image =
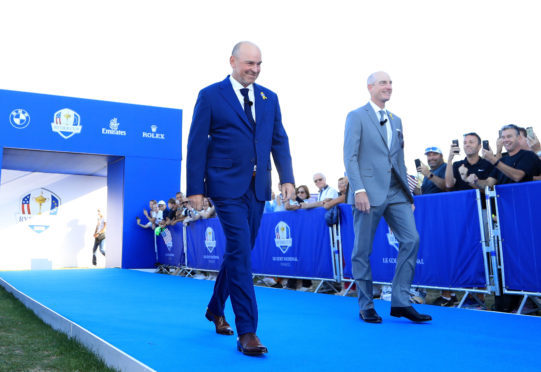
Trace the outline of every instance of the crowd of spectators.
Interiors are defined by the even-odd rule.
[[[486,187],[501,184],[524,182],[541,179],[541,146],[538,138],[530,127],[526,129],[512,124],[503,126],[499,133],[494,152],[488,141],[483,141],[477,133],[470,132],[463,135],[462,150],[458,140],[453,140],[450,145],[446,163],[442,149],[436,146],[430,146],[425,149],[426,163],[416,158],[416,167],[417,175],[409,175],[410,191],[415,195],[429,194],[474,189],[480,189],[482,193]],[[328,210],[341,203],[345,203],[348,187],[348,180],[346,176],[338,178],[338,191],[329,185],[324,174],[318,171],[312,176],[316,192],[312,194],[308,186],[303,184],[296,188],[296,196],[294,200],[284,201],[279,183],[277,193],[272,192],[272,199],[265,204],[264,213],[309,209],[322,207]],[[216,212],[210,199],[205,197],[202,210],[194,210],[189,200],[180,192],[166,202],[153,200],[149,201],[149,210],[142,210],[147,222],[143,224],[137,216],[137,224],[143,228],[163,228],[180,223],[186,224],[201,219],[216,217]],[[312,287],[312,281],[305,279],[262,278],[265,284],[271,286],[305,291]],[[450,291],[443,291],[433,304],[441,306],[455,306],[458,302],[456,294]],[[412,288],[411,295],[412,302],[422,303],[427,292],[419,288]],[[476,307],[482,306],[483,296],[475,298],[468,298],[465,302],[465,306]],[[383,286],[375,289],[384,300],[390,292],[390,287]],[[466,155],[461,159],[457,159],[461,151]],[[198,274],[201,279],[205,276]]]
[[[194,210],[189,199],[184,197],[183,192],[177,192],[175,198],[168,199],[167,203],[161,199],[158,203],[156,200],[149,200],[149,210],[143,209],[143,214],[148,222],[142,225],[140,217],[136,217],[136,221],[137,225],[143,228],[150,228],[155,231],[157,228],[161,229],[181,223],[186,224],[201,219],[211,218],[216,216],[216,211],[209,198],[204,198],[203,202],[203,206],[201,210]]]
[[[465,155],[464,159],[453,161],[460,153],[459,140],[453,140],[450,146],[446,164],[443,158],[444,154],[439,147],[434,146],[425,148],[427,165],[419,161],[417,166],[418,178],[420,186],[414,189],[414,193],[418,195],[474,189],[480,189],[483,193],[487,186],[491,187],[495,185],[526,182],[541,179],[541,146],[539,140],[531,127],[523,128],[513,124],[507,124],[500,129],[496,145],[495,153],[487,140],[483,141],[476,132],[464,133],[462,149]],[[454,306],[458,301],[456,294],[450,291],[442,291],[441,296],[437,298],[433,304],[441,306]],[[483,295],[469,296],[464,303],[464,307],[485,308]],[[502,304],[498,310],[511,311],[517,306],[517,296],[502,296]],[[493,221],[484,221],[488,224]]]

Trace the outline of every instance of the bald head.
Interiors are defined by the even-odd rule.
[[[391,98],[392,90],[392,81],[388,73],[381,71],[371,73],[367,80],[368,89],[370,93],[372,101],[378,106],[383,109],[385,107],[385,103]]]
[[[232,68],[232,77],[245,87],[246,87],[255,82],[260,72],[261,66],[261,52],[258,46],[251,42],[247,41],[243,41],[236,44],[233,49],[230,59],[230,63]]]
[[[241,41],[234,45],[232,52],[232,56],[237,57],[239,57],[239,53],[241,53],[241,49],[251,48],[255,48],[261,54],[259,47],[255,44],[249,41]]]

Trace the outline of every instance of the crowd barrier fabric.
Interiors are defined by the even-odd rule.
[[[447,288],[482,287],[487,285],[486,281],[477,195],[475,190],[419,196],[415,198],[415,219],[420,238],[420,245],[413,285]],[[371,260],[373,280],[379,282],[391,282],[394,274],[399,245],[392,231],[382,218],[376,232]],[[353,219],[351,205],[340,205],[341,217],[341,235],[344,260],[344,278],[352,278],[351,257],[354,242]]]
[[[209,270],[219,270],[222,262],[226,244],[225,237],[220,222],[217,218],[197,220],[191,223],[186,226],[186,244],[187,266],[194,269]]]
[[[541,221],[538,214],[541,209],[541,182],[529,182],[526,183],[496,186],[498,214],[500,225],[502,251],[504,291],[523,291],[541,293]]]
[[[325,209],[319,208],[311,210],[301,210],[293,212],[280,212],[264,214],[261,223],[258,235],[252,255],[252,271],[257,274],[328,279],[334,279],[334,274],[331,255],[329,231],[324,219]],[[186,227],[187,265],[190,268],[208,270],[219,270],[225,250],[225,237],[220,223],[217,218],[203,220],[197,220]]]
[[[156,241],[158,252],[158,263],[173,266],[182,266],[184,259],[183,232],[183,224],[177,224],[172,226],[169,226],[162,231],[159,236],[156,236]]]
[[[279,212],[264,214],[252,256],[252,265],[254,273],[270,275],[327,279],[334,279],[330,242],[329,230],[324,217],[326,210],[322,208],[315,209]]]

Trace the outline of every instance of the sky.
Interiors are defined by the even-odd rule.
[[[393,95],[386,108],[402,119],[404,129],[406,164],[410,173],[415,173],[414,158],[427,162],[422,150],[429,146],[440,146],[447,158],[451,141],[475,130],[494,147],[498,129],[508,122],[531,127],[539,133],[541,127],[537,121],[538,87],[541,81],[538,39],[541,29],[535,1],[361,1],[267,1],[138,1],[21,0],[0,2],[0,45],[3,57],[0,67],[0,88],[15,90],[183,109],[183,158],[195,101],[199,90],[226,77],[231,71],[229,59],[233,45],[239,40],[249,40],[260,46],[263,61],[261,73],[256,82],[278,93],[285,128],[289,136],[296,183],[308,185],[312,193],[317,192],[311,177],[317,172],[325,173],[329,184],[336,188],[338,178],[344,174],[342,151],[344,126],[347,113],[365,104],[369,98],[365,80],[371,72],[382,70],[388,72],[393,80]],[[184,163],[181,188],[185,190]],[[275,191],[278,178],[274,174],[273,187]]]

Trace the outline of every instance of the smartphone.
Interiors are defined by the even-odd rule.
[[[489,145],[489,141],[487,140],[483,140],[482,144],[483,148],[484,149],[488,151],[490,150]]]
[[[454,139],[453,141],[452,139],[452,146],[454,147],[458,147],[459,145],[458,139]],[[455,154],[459,154],[460,152],[460,150],[459,149],[455,149],[454,152]]]
[[[420,159],[415,159],[415,164],[416,168],[420,167],[421,166],[421,162]]]
[[[533,126],[532,128],[531,126],[526,128],[527,136],[527,137],[532,139],[535,138],[535,133],[534,135]]]

